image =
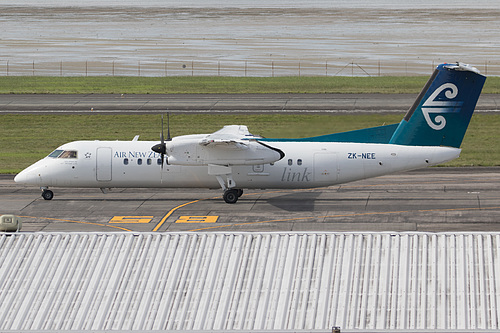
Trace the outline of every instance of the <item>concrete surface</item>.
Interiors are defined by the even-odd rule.
[[[220,231],[418,231],[436,232],[457,231],[500,231],[500,168],[430,168],[421,170],[380,177],[338,186],[308,190],[247,190],[235,205],[225,204],[221,196],[221,191],[201,189],[116,189],[105,195],[98,189],[65,189],[53,188],[56,197],[51,201],[42,200],[39,188],[19,186],[13,182],[13,176],[7,175],[0,177],[0,214],[15,214],[23,217],[23,231],[193,231],[197,230]]]

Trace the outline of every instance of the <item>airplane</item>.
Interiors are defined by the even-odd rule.
[[[166,141],[162,130],[160,141],[139,141],[137,135],[132,141],[77,141],[64,144],[39,161],[20,172],[14,179],[16,183],[40,186],[44,200],[50,200],[55,196],[49,187],[99,188],[105,193],[107,188],[222,188],[225,203],[235,204],[245,189],[291,189],[324,187],[443,163],[459,157],[461,144],[486,78],[474,67],[461,63],[444,64],[438,66],[400,123],[307,138],[275,139],[252,135],[245,125],[229,125],[213,133],[186,135],[170,138],[170,130]]]

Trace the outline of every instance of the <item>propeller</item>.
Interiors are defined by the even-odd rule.
[[[161,143],[155,145],[150,149],[155,152],[160,154],[161,156],[161,167],[163,170],[164,162],[164,158],[166,154],[167,149],[164,137],[164,135],[163,114],[161,117],[162,128],[161,133]],[[169,121],[169,113],[167,113],[167,137],[166,141],[171,141]]]
[[[167,141],[171,141],[172,139],[170,133],[170,127],[169,116],[169,112],[167,112]],[[163,128],[163,119],[162,121],[162,130]]]

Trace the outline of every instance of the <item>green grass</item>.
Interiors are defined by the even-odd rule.
[[[282,77],[270,78],[238,77],[33,77],[5,77],[0,77],[0,93],[32,93],[83,94],[94,93],[119,94],[204,93],[418,93],[428,78],[424,77]],[[158,140],[160,130],[159,115],[12,115],[2,114],[0,120],[0,173],[15,173],[41,158],[63,143],[76,140],[130,140],[136,134],[140,134],[142,140]],[[279,115],[171,115],[172,134],[210,133],[228,124],[246,124],[252,133],[270,137],[306,137],[399,122],[403,115]],[[447,164],[451,166],[500,165],[500,139],[496,134],[500,124],[500,115],[490,114],[480,114],[474,116],[464,141],[462,157]],[[482,93],[500,93],[500,77],[489,77]]]
[[[61,144],[77,140],[131,140],[135,134],[141,135],[140,140],[158,140],[161,126],[159,115],[16,115],[0,114],[0,173],[15,173],[47,155]],[[284,114],[258,115],[174,115],[170,117],[172,136],[197,133],[211,133],[228,124],[243,124],[248,126],[251,133],[273,138],[290,137],[306,137],[400,122],[403,115],[385,115],[381,114],[367,115],[288,115]],[[472,120],[462,146],[463,150],[462,155],[459,159],[449,162],[446,166],[500,166],[500,138],[497,134],[500,126],[500,114],[475,114]]]
[[[4,76],[0,78],[0,94],[42,93],[65,94],[118,94],[122,93],[133,94],[197,93],[409,93],[416,94],[421,90],[429,77],[424,76],[406,77],[288,77],[148,77],[44,77],[30,76],[26,77]],[[488,77],[482,93],[500,93],[500,77]]]

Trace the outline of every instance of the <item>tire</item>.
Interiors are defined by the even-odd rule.
[[[224,201],[229,204],[233,204],[237,202],[238,198],[238,191],[234,189],[229,189],[224,192],[223,197]]]
[[[243,194],[243,189],[236,189],[238,197],[241,197]]]
[[[53,192],[50,190],[45,190],[42,192],[42,196],[44,200],[52,200],[54,196]]]

